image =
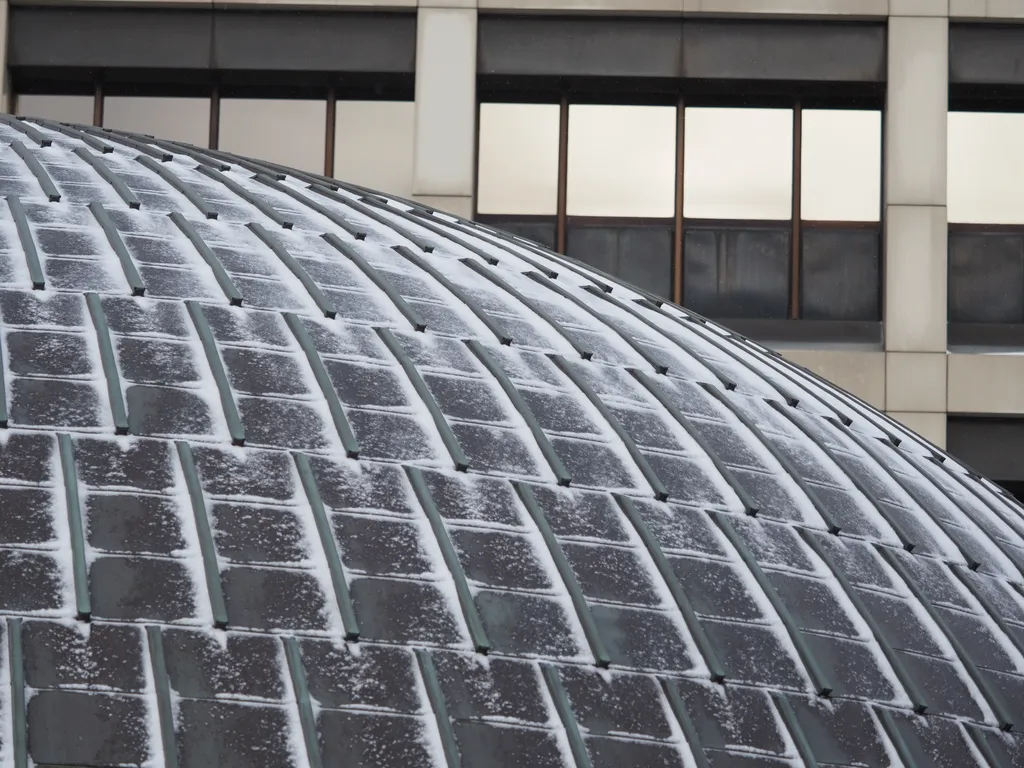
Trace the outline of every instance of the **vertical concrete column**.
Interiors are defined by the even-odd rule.
[[[948,84],[948,21],[945,4],[903,1],[895,6],[906,8],[905,15],[890,16],[888,31],[888,81],[884,136],[885,150],[885,292],[886,411],[941,446],[945,443],[946,406],[947,238],[946,187]]]
[[[475,170],[476,114],[477,13],[474,0],[427,0],[420,4],[418,12],[415,87],[415,121],[413,195],[419,201],[467,218],[472,217]]]

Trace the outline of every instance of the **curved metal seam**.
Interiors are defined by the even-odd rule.
[[[470,462],[446,418],[415,365],[396,338],[388,329],[378,327],[374,329],[378,336],[399,363],[420,399],[428,410],[438,432],[453,461],[456,471],[463,472],[468,470]]]
[[[282,637],[287,664],[296,701],[307,761],[310,768],[323,768],[323,762],[319,744],[319,736],[306,676],[303,665],[300,647],[295,637]]]
[[[604,291],[610,293],[614,289],[611,285],[598,278],[595,274],[607,275],[593,268],[594,275],[576,266],[572,262],[561,259],[560,255],[543,248],[531,241],[481,224],[477,222],[460,220],[456,222],[461,226],[476,229],[517,247],[527,250],[556,263]],[[631,288],[631,290],[642,293],[639,289]],[[549,271],[547,267],[543,271]]]
[[[393,285],[390,280],[373,267],[353,248],[332,233],[325,233],[320,236],[330,245],[337,250],[347,258],[388,297],[401,314],[406,318],[417,332],[422,332],[426,330],[427,324],[411,306],[405,300]]]
[[[99,295],[90,292],[85,294],[85,299],[95,330],[103,370],[106,382],[109,403],[115,428],[115,434],[126,436],[129,432],[129,426],[119,374],[108,324]]]
[[[99,224],[112,248],[117,256],[133,296],[145,296],[146,287],[137,269],[131,256],[113,222],[107,212],[99,202],[93,201],[87,206]]]
[[[478,610],[465,573],[441,516],[420,470],[414,467],[406,466],[404,468],[418,501],[426,516],[450,574],[454,582],[459,602],[475,652],[486,655],[492,647]]]
[[[28,768],[28,734],[23,644],[22,631],[22,619],[9,617],[6,621],[8,652],[8,660],[11,694],[10,698],[12,729],[12,752],[15,768]]]
[[[108,182],[121,199],[128,205],[129,209],[137,209],[141,208],[141,202],[127,186],[101,159],[82,147],[76,147],[72,152],[91,166],[104,181]]]
[[[46,170],[28,147],[19,141],[14,141],[10,146],[15,153],[19,156],[38,182],[43,193],[47,198],[49,202],[58,202],[62,199],[60,194]]]
[[[572,336],[567,329],[536,302],[530,299],[476,260],[464,259],[461,262],[481,276],[516,299],[553,328],[557,333],[563,337],[584,360],[591,360],[594,353],[583,348]]]
[[[154,148],[146,143],[133,139],[121,133],[116,133],[110,129],[103,129],[77,124],[73,124],[75,128],[89,134],[107,139],[123,146],[128,147],[161,162],[169,162],[173,160],[173,155],[163,150]]]
[[[502,368],[497,363],[483,345],[475,340],[465,340],[465,343],[499,384],[532,433],[539,449],[543,454],[554,474],[558,485],[568,487],[571,483],[572,478],[565,467],[528,404]]]
[[[383,215],[365,205],[345,196],[337,194],[321,184],[313,183],[308,188],[319,195],[345,206],[362,215],[385,226],[426,253],[432,253],[435,248],[434,244],[429,242]]]
[[[488,231],[477,228],[468,228],[460,221],[454,222],[444,222],[450,226],[458,228],[461,232],[472,237],[476,237],[493,246],[501,249],[511,257],[523,262],[550,279],[554,280],[559,277],[559,272],[520,251],[513,250],[507,246],[521,247],[513,240],[506,238],[501,243],[480,234],[489,235]],[[428,211],[414,207],[409,213],[417,219],[432,219],[432,214]],[[591,279],[595,284],[604,285],[599,281]],[[523,251],[529,250],[522,246]]]
[[[268,165],[232,154],[224,151],[206,148],[205,151],[209,156],[223,161],[232,165],[236,165],[256,175],[265,175],[276,181],[282,181],[286,178],[286,174],[275,170]]]
[[[906,482],[876,453],[876,449],[870,441],[857,434],[852,430],[839,422],[826,417],[826,421],[831,423],[865,451],[875,464],[899,486],[935,524],[954,545],[960,553],[970,570],[977,570],[982,565],[982,561],[973,555],[966,546],[949,532],[945,524],[931,508],[930,502],[922,497],[912,485]],[[890,446],[890,450],[899,450],[894,446]]]
[[[70,138],[77,139],[89,147],[104,154],[114,152],[113,147],[101,141],[95,137],[64,124],[48,120],[35,118],[26,118],[29,122],[34,122],[39,125],[53,131],[59,132]]]
[[[289,176],[308,185],[318,184],[327,188],[332,191],[337,191],[339,188],[336,181],[320,175],[281,165],[281,164],[266,160],[252,161],[257,165],[272,172],[281,174],[285,178]],[[238,157],[232,153],[227,153],[221,152],[229,157]]]
[[[549,359],[567,376],[586,397],[598,411],[622,443],[644,477],[650,485],[656,499],[660,501],[668,500],[669,492],[641,452],[635,443],[600,397],[569,365],[565,359],[558,355],[548,355]]]
[[[726,345],[712,333],[705,333],[697,331],[696,335],[701,339],[717,349],[729,358],[745,368],[758,380],[766,383],[779,394],[788,405],[793,406],[799,404],[799,399],[787,390],[765,376],[763,371],[759,371],[744,355],[736,354],[735,350],[728,349]],[[695,332],[693,328],[689,327],[686,320],[665,311],[659,306],[647,299],[636,299],[635,303],[674,322],[689,333]]]
[[[301,283],[319,310],[329,319],[334,319],[337,314],[337,309],[325,295],[301,265],[274,236],[258,223],[250,222],[247,226],[270,249]]]
[[[299,190],[294,189],[260,171],[255,178],[260,183],[293,199],[300,204],[323,216],[357,240],[365,239],[367,233],[346,220],[335,212],[302,194]]]
[[[461,754],[453,730],[442,688],[429,650],[417,648],[415,652],[416,657],[426,691],[429,704],[433,712],[438,729],[447,768],[461,768]]]
[[[651,394],[694,441],[712,463],[719,474],[732,489],[743,505],[746,514],[754,517],[758,513],[759,507],[733,472],[725,463],[715,450],[693,425],[688,418],[668,397],[658,384],[648,374],[633,368],[627,368],[628,372]]]
[[[241,306],[243,302],[243,297],[224,268],[220,261],[193,226],[180,212],[175,211],[169,214],[169,218],[188,239],[201,257],[211,269],[218,284],[232,306]]]
[[[420,256],[404,246],[392,246],[394,250],[421,270],[427,273],[450,293],[469,308],[473,313],[499,340],[502,345],[508,345],[512,343],[513,339],[467,292],[453,283],[437,269],[428,263]]]
[[[931,462],[937,465],[985,506],[1005,524],[1009,526],[1020,537],[1024,540],[1024,530],[1018,527],[1018,523],[1010,517],[1008,511],[1006,514],[969,483],[961,474],[952,469],[949,465],[944,462],[938,461]]]
[[[574,768],[593,768],[588,752],[566,692],[560,678],[557,668],[553,664],[541,662],[540,667],[543,678],[554,705],[557,714],[561,722],[568,741]]]
[[[969,576],[961,571],[961,565],[947,562],[947,566],[977,601],[1014,648],[1024,656],[1024,644],[1015,633],[1011,631],[998,609],[981,591],[971,580]]]
[[[912,752],[903,737],[890,711],[879,707],[874,707],[884,731],[895,749],[904,768],[920,768]]]
[[[258,197],[236,181],[230,178],[216,168],[201,165],[196,168],[196,171],[221,184],[237,196],[254,207],[284,229],[293,229],[293,221],[282,216],[272,205]]]
[[[89,621],[91,617],[91,601],[89,589],[89,577],[85,549],[84,523],[81,509],[79,483],[75,462],[74,447],[70,436],[65,433],[58,433],[57,438],[64,487],[72,557],[72,564],[77,618],[84,621]]]
[[[885,636],[881,627],[863,601],[838,564],[821,544],[810,530],[797,527],[796,531],[822,561],[832,574],[858,614],[867,625],[869,630],[898,679],[911,703],[914,713],[923,714],[927,710],[928,704],[919,687],[910,672]]]
[[[841,466],[832,450],[820,439],[818,435],[804,425],[787,410],[788,408],[777,401],[767,400],[768,404],[781,414],[815,445],[842,473],[869,502],[879,515],[891,528],[905,550],[909,552],[913,551],[917,544],[911,537],[902,524],[886,511],[884,505],[874,492],[861,479],[856,473],[847,471]]]
[[[780,692],[772,691],[771,697],[795,745],[797,751],[806,768],[818,768],[819,764],[812,748],[787,697]]]
[[[712,681],[718,683],[724,682],[727,676],[726,670],[703,628],[702,624],[661,547],[630,498],[616,492],[613,497],[641,539],[681,614],[708,669]]]
[[[565,555],[530,487],[521,481],[511,481],[514,489],[533,520],[543,540],[569,596],[598,667],[608,667],[611,662],[588,604]]]
[[[567,300],[586,313],[599,323],[615,334],[654,369],[657,374],[664,374],[668,372],[669,366],[656,358],[648,352],[635,340],[610,319],[602,315],[580,299],[558,285],[539,274],[534,272],[526,273],[526,276]]]
[[[699,356],[688,343],[672,335],[639,312],[613,296],[603,292],[592,286],[584,286],[584,290],[613,305],[657,333],[659,337],[667,340],[681,350],[718,380],[726,390],[735,390],[738,384],[730,378],[716,365]]]
[[[41,147],[48,147],[52,145],[52,140],[41,133],[27,122],[7,114],[0,114],[0,121],[12,129],[22,134]]]
[[[159,176],[171,187],[181,194],[200,211],[205,218],[213,220],[218,219],[218,212],[204,200],[192,186],[182,179],[169,168],[156,162],[151,157],[141,156],[136,158],[136,161]]]
[[[1001,730],[1011,730],[1014,724],[1013,719],[1004,702],[1000,693],[991,686],[978,669],[958,638],[949,628],[930,601],[892,550],[878,543],[874,543],[875,548],[905,583],[909,590],[917,599],[952,647],[954,652],[964,669],[972,679],[992,710]]]
[[[292,313],[283,313],[285,321],[297,341],[324,396],[334,424],[342,443],[347,458],[359,458],[359,445],[349,423],[332,381],[323,363],[312,339],[303,326],[300,318]]]
[[[686,708],[685,702],[675,681],[669,678],[665,678],[660,681],[671,710],[683,733],[684,739],[695,761],[695,768],[710,768],[710,764],[700,742],[699,735]]]
[[[818,696],[828,697],[834,689],[806,641],[801,630],[759,565],[755,557],[733,526],[727,515],[712,509],[709,514],[730,542],[772,606],[792,642]]]
[[[307,500],[311,509],[321,546],[324,552],[336,600],[342,620],[346,641],[358,641],[361,633],[340,555],[326,510],[319,491],[311,465],[306,455],[292,451],[292,456]]]
[[[160,735],[161,749],[165,768],[177,768],[178,764],[175,734],[174,717],[166,659],[163,642],[162,631],[159,626],[149,625],[146,629],[151,669],[154,679]]]
[[[748,430],[790,477],[816,510],[824,523],[829,533],[836,535],[841,531],[841,527],[829,511],[827,507],[805,481],[800,473],[789,460],[772,442],[768,440],[757,425],[741,410],[732,403],[726,395],[710,385],[703,384],[699,385],[714,398]]]
[[[25,255],[33,290],[44,290],[46,286],[44,274],[25,210],[17,196],[11,195],[6,198],[17,231],[20,244]]]
[[[994,753],[987,741],[980,728],[967,723],[962,722],[961,725],[964,729],[979,752],[987,764],[987,768],[1011,768],[1005,762]]]
[[[181,142],[175,141],[156,139],[149,139],[153,145],[173,153],[181,154],[194,160],[202,167],[207,167],[222,171],[230,170],[230,165],[224,161],[211,157],[199,149]]]
[[[245,442],[245,433],[222,360],[217,349],[215,338],[200,303],[189,299],[185,304],[201,342],[209,366],[218,390],[223,411],[233,446],[242,446]]]
[[[431,222],[423,220],[407,212],[371,198],[366,198],[366,205],[398,217],[430,232],[472,253],[489,265],[494,266],[500,263],[498,258],[488,253],[482,249],[456,236]],[[348,204],[351,200],[345,196],[332,193],[328,196],[334,200]],[[391,226],[395,226],[392,221]]]
[[[204,494],[191,447],[186,441],[176,441],[175,444],[191,505],[202,557],[208,595],[210,601],[214,626],[219,629],[226,629],[228,625],[228,617],[215,544],[209,521]]]

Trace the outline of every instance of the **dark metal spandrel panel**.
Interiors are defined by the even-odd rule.
[[[714,317],[781,319],[787,317],[789,297],[790,234],[787,224],[777,228],[744,229],[736,228],[691,228],[686,230],[684,246],[684,305],[695,312]]]
[[[801,318],[816,320],[845,320],[880,321],[880,231],[872,229],[856,229],[816,228],[805,226],[802,236],[801,282]]]
[[[567,254],[572,257],[661,297],[669,298],[671,290],[672,226],[649,226],[595,227],[570,225],[567,234]]]
[[[209,69],[213,29],[210,11],[201,10],[17,7],[10,14],[10,32],[9,67],[72,67]]]
[[[1024,283],[1024,236],[1017,234],[950,232],[948,244],[949,262],[948,297],[948,318],[950,322],[989,323],[1024,323],[1024,292],[1020,288]]]
[[[569,75],[654,77],[667,78],[679,76],[682,30],[678,19],[573,18],[533,16],[481,16],[479,22],[478,73],[492,75]]]
[[[413,73],[415,60],[416,16],[409,13],[371,13],[347,11],[329,13],[306,11],[284,13],[277,11],[233,11],[215,13],[213,67],[218,69],[249,70],[402,73]]]
[[[539,244],[545,248],[552,250],[556,249],[556,223],[553,217],[549,220],[519,219],[511,216],[488,215],[477,217],[490,227],[525,238]]]
[[[812,81],[832,81],[874,83],[884,82],[886,75],[886,29],[883,23],[777,22],[695,20],[683,23],[681,76],[685,78]]]
[[[1002,84],[1024,84],[1024,29],[1014,25],[950,24],[949,35],[949,75],[951,83]]]

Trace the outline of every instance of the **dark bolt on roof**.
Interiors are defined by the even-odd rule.
[[[537,767],[1015,766],[1024,764],[1018,732],[1024,725],[1024,517],[1019,506],[994,486],[866,405],[741,337],[522,239],[325,178],[137,135],[6,117],[0,124],[0,423],[0,763],[4,766],[379,766],[384,768]]]

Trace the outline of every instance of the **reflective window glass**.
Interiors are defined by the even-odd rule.
[[[59,121],[91,125],[93,120],[94,96],[66,95],[35,95],[27,94],[18,96],[16,106],[18,114],[30,117],[44,118]]]
[[[684,174],[684,217],[700,219],[784,220],[792,217],[792,190],[793,156],[792,148],[793,111],[786,109],[721,108],[686,108]]]
[[[336,107],[334,176],[338,179],[402,197],[412,197],[414,109],[414,102],[360,101],[339,101]]]
[[[219,148],[236,154],[269,161],[313,173],[324,173],[324,163],[326,119],[326,101],[266,99],[223,99],[221,103]]]
[[[1024,114],[951,112],[948,116],[947,159],[947,213],[949,222],[974,223],[1024,224],[1024,186],[1020,183],[1024,175]]]
[[[104,99],[103,122],[105,127],[154,136],[163,139],[179,141],[205,148],[209,144],[210,100],[205,98],[121,97],[108,95]]]
[[[834,221],[878,221],[880,217],[881,161],[881,113],[877,111],[843,110],[803,110],[801,117],[801,218],[805,220]]]
[[[623,106],[612,105],[571,105],[569,110],[568,147],[567,215],[633,217],[671,217],[674,212],[676,111],[674,107]]]
[[[478,197],[477,208],[480,213],[535,215],[556,214],[557,202],[559,130],[560,109],[559,105],[486,103],[480,106],[478,177]]]

